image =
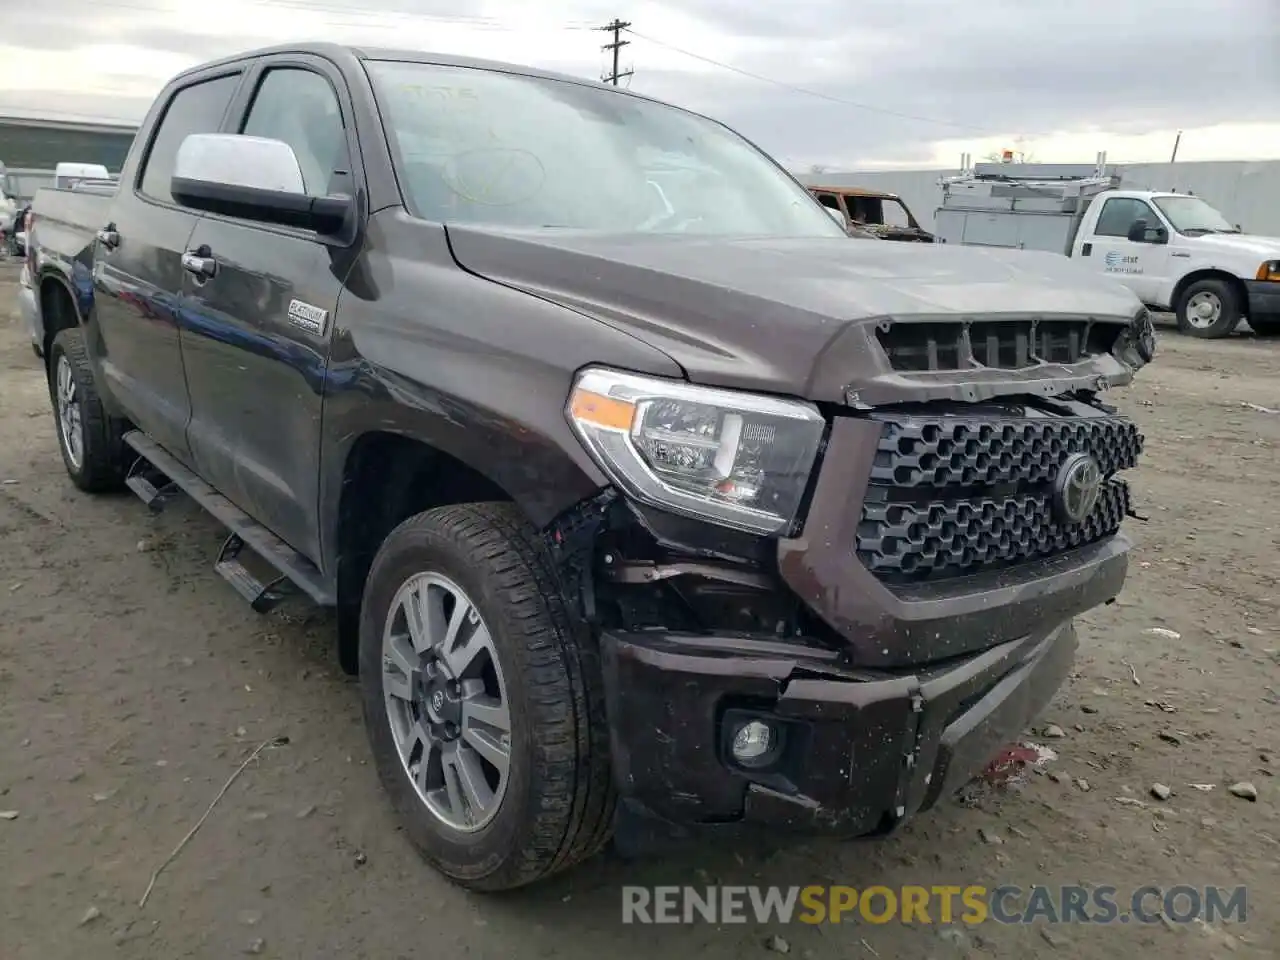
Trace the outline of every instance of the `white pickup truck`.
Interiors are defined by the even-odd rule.
[[[1064,253],[1125,284],[1152,308],[1175,311],[1179,328],[1192,336],[1215,338],[1230,335],[1244,317],[1258,336],[1280,336],[1280,238],[1247,235],[1201,198],[1187,194],[1120,188],[1120,176],[1102,166],[978,163],[972,172],[942,181],[943,203],[936,213],[937,242],[1043,250]]]

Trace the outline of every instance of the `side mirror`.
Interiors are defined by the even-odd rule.
[[[177,202],[194,209],[255,221],[312,230],[322,235],[340,232],[347,220],[353,202],[346,196],[313,197],[307,194],[300,166],[292,148],[283,141],[235,134],[193,134],[185,138],[177,151],[170,192]]]
[[[845,218],[842,212],[837,209],[824,205],[823,204],[823,209],[830,215],[841,228],[847,230],[847,226]]]
[[[1127,239],[1133,242],[1159,244],[1167,243],[1167,232],[1163,226],[1149,228],[1146,218],[1139,218],[1132,223],[1127,234]]]

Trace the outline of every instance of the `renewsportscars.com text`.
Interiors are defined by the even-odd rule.
[[[627,924],[758,923],[794,923],[820,924],[845,922],[923,924],[1028,924],[1036,922],[1078,924],[1140,923],[1214,921],[1246,922],[1248,893],[1246,887],[1144,886],[1125,891],[1113,886],[950,886],[856,887],[811,885],[803,887],[729,886],[695,887],[665,886],[652,887],[626,886],[622,887],[622,921]]]

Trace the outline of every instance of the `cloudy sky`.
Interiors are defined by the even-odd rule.
[[[0,0],[0,112],[138,120],[165,79],[201,60],[272,43],[310,39],[426,49],[528,63],[581,76],[599,77],[606,64],[605,36],[590,29],[618,15],[634,24],[622,58],[634,90],[686,105],[726,120],[794,168],[863,169],[894,166],[953,166],[963,150],[977,156],[1012,147],[1043,161],[1090,162],[1099,149],[1120,163],[1168,159],[1177,129],[1183,130],[1179,159],[1280,158],[1280,0],[753,0],[673,0],[663,3],[620,0],[339,0]]]

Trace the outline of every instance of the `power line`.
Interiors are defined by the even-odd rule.
[[[634,74],[634,70],[619,72],[619,56],[621,48],[630,44],[630,41],[622,40],[621,33],[631,27],[631,23],[616,18],[610,23],[596,29],[613,33],[613,41],[602,46],[603,51],[612,51],[612,72],[602,77],[602,81],[617,86],[621,78],[630,77]]]
[[[987,133],[984,129],[973,125],[903,112],[850,100],[808,88],[795,85],[746,70],[724,62],[713,59],[628,28],[627,32],[641,39],[711,65],[766,83],[831,102],[875,113],[906,119],[972,130]]]

